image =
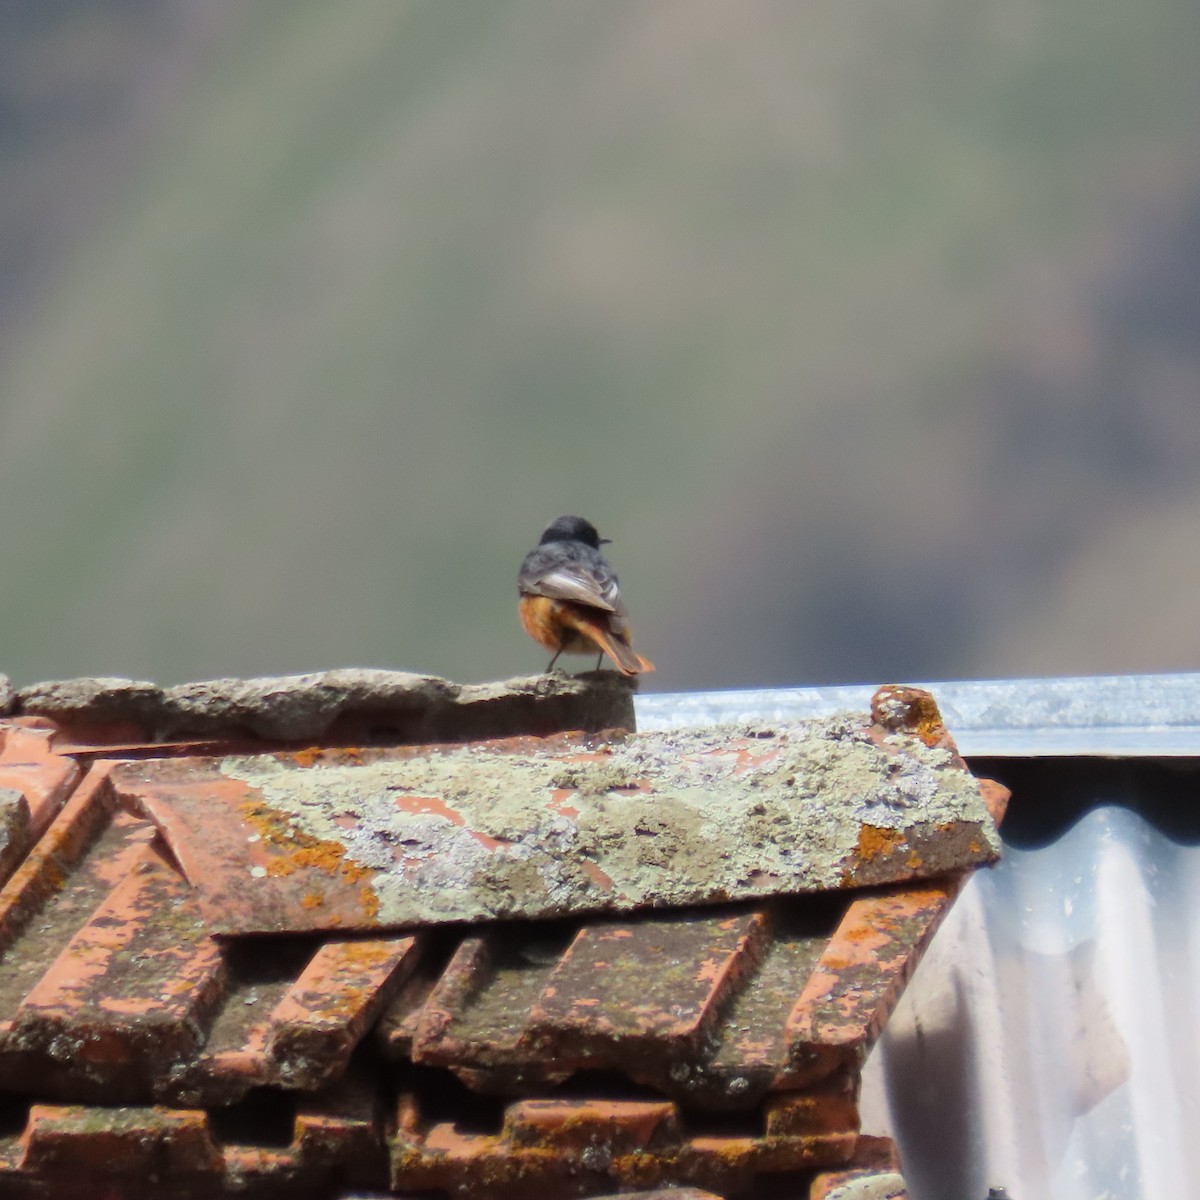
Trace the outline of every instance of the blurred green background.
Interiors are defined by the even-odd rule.
[[[646,685],[659,689],[1200,668],[1200,9],[1193,1],[847,4],[749,0],[5,0],[0,16],[0,667],[18,682],[95,672],[177,681],[367,664],[475,680],[541,670],[546,657],[516,625],[514,571],[549,518],[578,511],[609,535],[641,649],[660,666]]]

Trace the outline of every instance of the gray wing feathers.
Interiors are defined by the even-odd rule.
[[[619,613],[623,611],[616,579],[598,579],[588,572],[566,568],[559,568],[540,576],[532,588],[535,593],[556,599],[569,600],[613,613]]]

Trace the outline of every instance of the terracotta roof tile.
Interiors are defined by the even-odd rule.
[[[791,1171],[848,1162],[857,1144],[857,1130],[788,1134],[692,1132],[677,1105],[662,1101],[616,1100],[525,1100],[508,1105],[502,1128],[494,1133],[464,1132],[452,1123],[427,1120],[415,1095],[401,1096],[392,1146],[393,1186],[458,1191],[487,1188],[497,1196],[538,1194],[547,1200],[589,1194],[607,1186],[648,1187],[672,1181],[725,1191],[744,1190],[758,1174]]]
[[[156,842],[153,826],[117,808],[107,766],[94,769],[0,898],[0,941],[5,965],[0,990],[0,1085],[14,1088],[35,1077],[44,1096],[129,1101],[182,1097],[194,1102],[229,1102],[254,1087],[268,1084],[314,1089],[335,1078],[416,957],[416,938],[398,937],[275,946],[251,954],[209,938],[193,892]]]
[[[819,925],[804,900],[779,901],[770,909],[740,908],[578,926],[570,931],[508,925],[465,937],[437,983],[402,990],[378,1027],[383,1046],[394,1058],[448,1068],[462,1079],[485,1090],[518,1095],[558,1083],[583,1070],[622,1070],[632,1081],[705,1108],[753,1108],[769,1091],[806,1085],[861,1063],[958,889],[960,876],[913,887],[896,886],[826,908]]]
[[[534,918],[710,903],[923,878],[995,860],[999,844],[978,784],[949,750],[847,715],[828,720],[759,728],[610,736],[572,734],[493,740],[465,745],[303,751],[275,754],[146,760],[117,765],[111,777],[125,804],[156,822],[198,895],[206,921],[215,934],[364,930],[513,917]]]
[[[81,769],[75,761],[54,751],[50,745],[55,729],[47,723],[32,719],[7,722],[0,732],[0,884],[8,877],[45,830],[80,777]]]
[[[373,1096],[345,1088],[289,1107],[286,1136],[275,1144],[251,1144],[260,1131],[241,1132],[206,1110],[143,1106],[32,1105],[20,1134],[0,1141],[0,1185],[4,1195],[49,1197],[59,1200],[101,1196],[148,1196],[203,1200],[222,1195],[332,1195],[337,1183],[372,1187],[386,1185],[386,1159]]]

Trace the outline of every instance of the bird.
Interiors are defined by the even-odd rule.
[[[631,634],[617,576],[599,549],[611,539],[602,539],[591,522],[578,516],[563,515],[548,524],[536,547],[525,556],[518,573],[519,615],[523,628],[535,641],[554,653],[546,670],[549,674],[561,653],[588,653],[598,650],[597,669],[606,653],[620,672],[629,676],[655,671],[654,664],[632,649]]]

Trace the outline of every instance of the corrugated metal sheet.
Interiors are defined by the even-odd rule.
[[[1200,1107],[1200,675],[929,685],[970,764],[1013,788],[1002,863],[974,876],[937,936],[868,1064],[863,1096],[863,1129],[897,1137],[913,1200],[983,1200],[990,1187],[1004,1187],[1012,1200],[1172,1200],[1200,1196],[1189,1144]],[[861,703],[862,688],[638,698],[641,727],[817,714]]]
[[[1200,994],[1200,848],[1178,845],[1125,808],[1108,806],[1092,811],[1054,844],[1038,850],[1009,849],[999,867],[976,876],[951,913],[892,1019],[867,1072],[863,1127],[897,1135],[914,1200],[985,1196],[989,1186],[1003,1186],[1018,1200],[1162,1200],[1200,1195],[1200,1183],[1186,1143],[1200,1111],[1200,1039],[1196,1036]]]

